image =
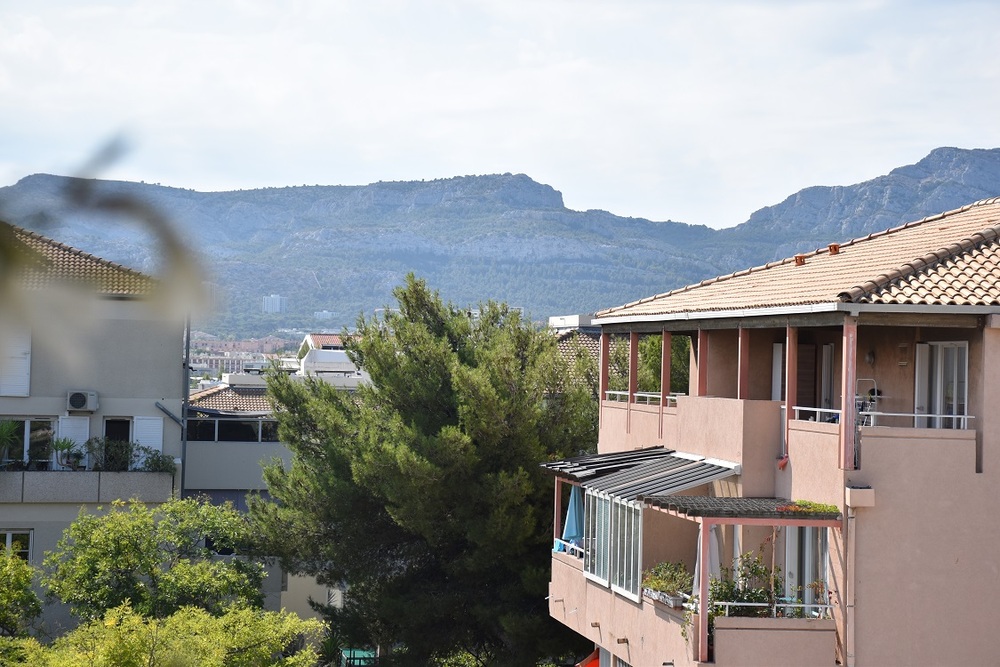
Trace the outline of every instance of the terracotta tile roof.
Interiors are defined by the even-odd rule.
[[[596,359],[599,359],[600,347],[600,333],[579,331],[569,331],[557,336],[557,346],[560,353],[566,360],[572,362],[575,358],[575,354],[578,348],[582,348]]]
[[[597,318],[664,315],[695,312],[772,308],[839,302],[897,304],[954,305],[1000,305],[1000,198],[993,198],[871,235],[758,267],[715,278],[598,313]]]
[[[26,289],[41,289],[59,285],[81,285],[95,290],[100,294],[116,296],[149,296],[156,290],[157,282],[151,277],[118,264],[106,260],[16,226],[0,222],[0,233],[11,233],[7,240],[12,241],[14,261],[18,262],[13,277],[20,286]]]
[[[313,349],[334,348],[343,348],[343,343],[340,335],[336,334],[318,333],[311,333],[307,336],[311,343]]]
[[[201,408],[230,412],[246,412],[259,413],[272,411],[273,407],[266,393],[266,387],[247,387],[223,385],[219,385],[199,392],[192,393],[189,399],[190,408],[194,410]]]

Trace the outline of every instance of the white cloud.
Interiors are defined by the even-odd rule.
[[[34,171],[68,172],[105,138],[124,128],[136,147],[108,176],[205,189],[310,183],[352,183],[511,171],[524,172],[561,190],[571,208],[602,208],[621,214],[728,226],[808,185],[854,183],[918,159],[938,145],[1000,146],[994,115],[998,92],[992,31],[1000,12],[989,3],[818,2],[488,1],[481,2],[384,0],[277,4],[260,0],[158,3],[125,1],[98,3],[42,3],[0,6],[0,133],[6,149],[0,175],[7,183]]]

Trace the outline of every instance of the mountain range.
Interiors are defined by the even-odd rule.
[[[755,211],[746,222],[727,229],[619,216],[600,210],[576,211],[565,208],[561,193],[522,174],[467,176],[428,181],[382,182],[361,186],[301,186],[220,192],[203,192],[143,183],[97,180],[87,182],[95,195],[143,202],[164,214],[199,257],[219,296],[218,307],[195,326],[213,333],[240,337],[265,335],[280,327],[339,330],[354,323],[358,314],[391,304],[391,291],[410,270],[452,302],[465,307],[493,298],[522,308],[534,318],[591,312],[825,245],[861,236],[1000,194],[1000,149],[937,148],[917,163],[855,185],[805,188],[777,204]],[[119,217],[81,210],[65,195],[79,180],[36,173],[0,190],[0,218],[107,259],[156,274],[161,255],[150,237]],[[287,313],[262,314],[262,297],[273,293],[287,297]],[[331,311],[331,319],[315,320],[315,311]]]

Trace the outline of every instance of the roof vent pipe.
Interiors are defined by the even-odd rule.
[[[836,243],[832,243],[828,245],[829,254],[833,255],[837,255],[840,251],[840,245]]]
[[[804,265],[806,257],[804,254],[798,254],[794,256],[795,265],[800,266]]]

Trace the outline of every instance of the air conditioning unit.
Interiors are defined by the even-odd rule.
[[[97,392],[91,391],[70,391],[67,395],[67,411],[85,411],[92,412],[98,410],[98,397]]]

